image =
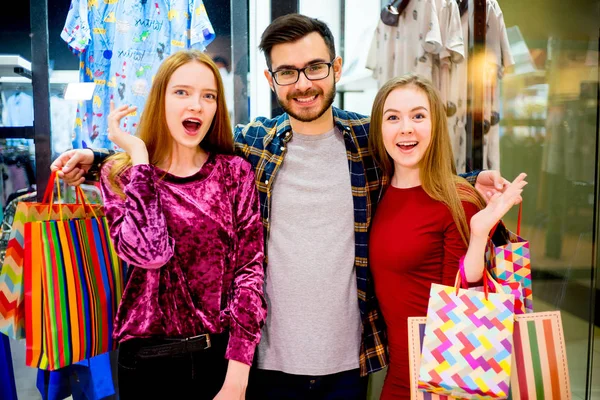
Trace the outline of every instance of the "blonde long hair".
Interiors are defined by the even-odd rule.
[[[382,171],[384,187],[388,185],[394,173],[394,162],[387,152],[383,143],[382,130],[383,113],[385,102],[391,92],[398,88],[415,87],[427,95],[430,104],[432,123],[431,141],[419,164],[420,170],[419,174],[422,186],[426,193],[433,199],[444,203],[449,209],[465,244],[468,245],[470,231],[461,201],[470,202],[482,210],[485,206],[485,201],[478,191],[463,178],[456,175],[456,170],[453,159],[453,154],[449,136],[445,110],[437,90],[430,81],[418,75],[409,74],[399,77],[393,78],[381,87],[377,94],[373,104],[371,116],[369,138],[369,147],[372,154]]]
[[[217,85],[217,109],[208,132],[200,144],[205,151],[223,154],[233,154],[233,136],[228,111],[225,101],[224,86],[218,68],[209,56],[198,50],[191,49],[178,51],[166,58],[160,66],[155,76],[135,134],[146,144],[148,152],[150,164],[155,165],[170,159],[172,151],[172,141],[166,119],[165,105],[166,89],[172,74],[180,67],[191,62],[199,62],[209,67],[214,75]],[[125,153],[117,153],[106,160],[112,164],[108,177],[112,190],[124,198],[124,193],[118,182],[118,177],[132,165],[129,155]]]

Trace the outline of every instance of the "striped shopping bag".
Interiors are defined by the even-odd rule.
[[[50,204],[51,197],[55,179],[52,175],[41,203],[24,201],[18,203],[10,231],[4,262],[0,271],[0,332],[14,339],[20,339],[25,338],[25,318],[23,280],[24,244],[25,225],[30,222],[64,219],[73,219],[84,218],[92,209],[99,217],[103,216],[102,206],[88,204],[84,205],[80,200],[75,204]]]
[[[116,342],[112,339],[113,323],[124,285],[125,265],[117,256],[109,235],[108,224],[105,217],[95,216],[69,220],[62,219],[24,223],[24,287],[26,350],[26,366],[49,370],[55,370],[94,356],[116,349]]]
[[[571,394],[566,349],[560,314],[560,311],[519,314],[515,320],[513,340],[513,356],[510,383],[510,393],[508,399],[513,400],[571,400]],[[415,400],[451,400],[448,396],[439,395],[418,390],[418,377],[420,365],[422,344],[425,334],[426,317],[410,317],[408,321],[408,339],[410,366],[411,398]]]

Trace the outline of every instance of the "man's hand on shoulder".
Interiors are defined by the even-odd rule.
[[[484,198],[487,202],[497,193],[503,193],[510,184],[510,182],[501,176],[500,172],[495,170],[486,170],[478,173],[476,184],[475,182],[475,187]]]
[[[94,155],[91,149],[76,149],[63,152],[51,165],[51,170],[57,172],[57,176],[62,179],[68,184],[74,186],[78,186],[85,182],[84,176],[90,169],[94,161]]]

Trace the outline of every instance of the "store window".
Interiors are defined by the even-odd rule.
[[[587,399],[600,392],[598,360],[592,350],[600,322],[596,314],[595,252],[598,244],[594,242],[598,204],[596,196],[598,169],[598,76],[600,13],[600,2],[583,0],[568,4],[562,1],[527,2],[508,0],[488,1],[486,49],[486,92],[484,102],[483,168],[500,170],[504,177],[511,180],[521,172],[527,172],[529,184],[524,193],[522,235],[530,241],[533,275],[533,302],[535,311],[560,310],[564,327],[573,399]],[[346,109],[369,114],[377,88],[390,77],[407,72],[417,72],[437,80],[434,59],[433,73],[426,57],[441,53],[433,45],[437,38],[425,38],[425,45],[432,45],[424,51],[418,42],[424,39],[418,32],[420,16],[415,15],[413,28],[390,28],[381,22],[380,8],[394,2],[370,3],[341,1],[345,25],[341,42],[345,62],[344,75],[338,86],[338,97]],[[456,134],[461,119],[449,116],[449,127],[458,171],[469,170],[465,137],[469,127],[462,121],[462,137]],[[413,36],[417,61],[413,64],[406,62],[410,48],[399,42]],[[371,380],[371,398],[377,398],[383,379],[384,372]],[[514,210],[504,219],[509,227],[516,228],[518,211]],[[303,0],[309,15],[320,16],[321,9]],[[464,98],[460,103],[448,104],[448,109],[466,110],[468,99]],[[378,57],[369,59],[368,51],[373,49],[371,40],[375,40]],[[395,35],[396,49],[404,49],[392,55],[394,46],[384,48]],[[468,21],[463,14],[462,25],[466,35]],[[325,16],[326,21],[335,21],[339,14]],[[458,1],[459,10],[468,2]],[[462,56],[468,57],[469,45]]]
[[[597,245],[594,241],[594,214],[597,209],[598,145],[598,76],[600,12],[600,1],[578,1],[567,4],[561,1],[523,2],[502,0],[502,6],[515,63],[514,70],[502,79],[502,119],[500,123],[500,167],[505,176],[512,176],[519,171],[527,171],[530,184],[525,193],[523,234],[530,239],[532,252],[534,303],[536,311],[560,309],[564,325],[573,399],[595,398],[600,392],[600,380],[592,379],[600,365],[591,350],[600,322],[595,314],[596,285],[592,278],[595,274],[594,253]],[[514,213],[509,219],[514,226],[517,217]]]

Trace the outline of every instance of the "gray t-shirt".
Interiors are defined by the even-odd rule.
[[[258,368],[300,375],[326,375],[358,368],[362,328],[357,297],[356,272],[354,266],[354,210],[350,176],[343,135],[335,129],[324,134],[312,136],[295,133],[287,145],[287,153],[274,182],[271,214],[265,289],[268,306],[268,314],[261,341],[258,348]]]

